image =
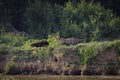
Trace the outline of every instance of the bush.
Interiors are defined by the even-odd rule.
[[[27,35],[26,37],[24,33],[10,33],[4,32],[0,34],[1,41],[0,44],[4,46],[4,45],[8,47],[17,47],[22,46],[27,39]]]
[[[0,46],[0,54],[5,54],[9,53],[9,48],[4,46]]]
[[[76,53],[77,56],[77,50],[75,46],[70,46],[62,45],[60,46],[59,46],[54,49],[54,53],[56,53],[58,50],[62,56],[63,57],[67,56],[71,53]]]
[[[47,47],[42,47],[33,51],[32,58],[33,60],[37,60],[44,61],[51,58],[53,55],[53,48]]]
[[[56,47],[60,45],[60,42],[58,40],[60,37],[59,33],[55,33],[57,34],[48,35],[48,39],[47,40],[49,43],[49,47]]]
[[[16,66],[15,68],[16,63],[11,61],[9,62],[7,62],[5,66],[4,73],[7,74],[16,74]]]
[[[85,0],[81,0],[81,2],[77,3],[70,2],[70,1],[65,4],[64,6],[60,5],[54,5],[54,6],[50,4],[43,5],[41,2],[42,1],[36,1],[27,8],[25,15],[26,17],[26,22],[29,29],[28,28],[28,32],[37,38],[43,39],[41,38],[47,38],[47,35],[53,33],[60,32],[60,36],[65,37],[72,37],[79,38],[88,39],[88,41],[92,41],[101,40],[105,38],[111,38],[112,35],[112,38],[116,38],[120,37],[120,18],[117,16],[113,14],[112,10],[108,9],[106,9],[103,7],[102,7],[100,3],[94,3],[94,0],[87,2]]]
[[[32,39],[28,39],[30,40],[26,40],[24,44],[22,45],[22,49],[25,50],[29,50],[33,49],[33,47],[31,47],[31,44],[34,43],[39,42],[41,40]],[[36,48],[34,48],[34,49],[35,49]]]
[[[97,53],[97,51],[92,47],[94,46],[85,46],[87,47],[80,48],[80,55],[82,56],[81,59],[81,65],[84,65],[82,66],[87,65],[88,65],[91,59],[92,60],[94,58]]]
[[[100,3],[95,4],[91,1],[90,3],[84,2],[86,1],[81,1],[81,2],[74,6],[73,3],[70,2],[66,3],[65,8],[64,6],[63,14],[61,18],[62,18],[61,24],[63,28],[62,32],[62,36],[67,37],[75,37],[84,38],[93,41],[99,40],[103,38],[110,37],[112,36],[117,37],[119,36],[119,32],[118,31],[120,30],[119,25],[118,26],[119,20],[120,18],[116,17],[112,12],[112,10],[105,9],[105,8],[100,5]],[[72,25],[74,25],[73,28],[72,27],[71,29]],[[73,31],[74,33],[76,35],[73,35]]]

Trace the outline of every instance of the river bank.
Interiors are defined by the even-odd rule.
[[[0,73],[11,75],[52,75],[120,75],[120,40],[115,40],[113,41],[95,42],[86,43],[82,43],[75,45],[65,46],[67,45],[60,45],[56,47],[49,47],[51,46],[45,47],[35,48],[33,49],[32,47],[28,49],[30,50],[24,49],[22,49],[18,48],[17,50],[13,48],[9,48],[11,49],[10,51],[5,49],[5,50],[2,49],[0,56],[1,61],[0,62]]]

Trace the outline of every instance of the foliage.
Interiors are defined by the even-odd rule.
[[[56,27],[56,24],[53,22],[55,21],[54,16],[55,18],[53,11],[53,9],[51,5],[46,3],[46,5],[44,5],[42,1],[37,0],[31,5],[30,3],[26,11],[25,15],[26,19],[26,24],[27,22],[26,26],[30,29],[27,29],[27,32],[36,38],[42,39],[43,38],[47,38],[47,35],[51,33],[53,33],[57,31],[55,27]]]
[[[5,54],[9,53],[9,48],[5,47],[6,46],[1,46],[0,49],[0,54]]]
[[[112,23],[110,22],[115,20],[112,18],[116,18],[113,14],[111,10],[106,10],[105,8],[101,7],[99,3],[97,4],[92,3],[94,2],[87,3],[85,2],[81,2],[77,4],[77,7],[72,5],[73,4],[69,2],[69,3],[66,4],[63,17],[65,19],[63,19],[65,24],[61,25],[64,26],[65,26],[68,30],[70,25],[71,27],[71,24],[69,23],[69,26],[67,23],[70,22],[71,22],[71,19],[73,23],[77,25],[78,25],[79,35],[80,37],[78,38],[86,38],[90,40],[91,40],[96,37],[99,39],[101,39],[105,37],[106,39],[106,37],[110,37],[110,35],[114,35],[115,37],[115,34],[114,34],[111,33],[116,31],[110,31],[113,30],[118,28],[116,28],[115,27],[114,25],[114,28],[114,29],[112,29],[113,27],[112,27],[108,24]],[[115,22],[116,27],[117,27],[117,22],[119,22],[119,20],[115,21],[116,23]],[[119,34],[116,34],[116,36],[117,35]],[[68,28],[67,26],[68,25]],[[71,31],[72,33],[72,30]]]
[[[35,43],[41,40],[33,39],[28,39],[28,41],[27,39],[23,45],[22,44],[22,48],[23,50],[27,50],[36,49],[33,47],[31,47],[32,42],[33,43]]]
[[[15,67],[16,63],[15,65],[15,62],[7,62],[5,66],[5,74],[14,74],[16,68]]]
[[[13,56],[7,58],[7,62],[8,61],[21,62],[21,61],[25,62],[30,61],[32,61],[31,56],[31,52],[30,51],[22,50],[19,49],[19,50],[14,51],[11,53],[9,55],[13,53]]]
[[[9,49],[7,51],[8,55],[6,59],[4,58],[6,61],[13,61],[11,62],[6,63],[5,75],[6,73],[7,75],[9,70],[10,72],[10,74],[15,74],[11,72],[15,72],[17,73],[17,71],[16,71],[14,66],[15,66],[14,62],[29,62],[38,61],[45,62],[49,60],[53,57],[56,52],[58,52],[62,55],[62,59],[64,59],[64,58],[69,61],[70,59],[71,61],[74,56],[76,57],[72,60],[74,61],[74,59],[78,61],[79,62],[72,64],[74,65],[73,67],[71,63],[71,65],[67,67],[65,67],[71,69],[77,65],[82,66],[86,66],[90,65],[91,61],[93,61],[94,57],[98,55],[98,54],[102,54],[107,50],[111,50],[109,49],[116,48],[114,49],[119,50],[120,42],[120,40],[113,40],[115,41],[110,41],[98,42],[82,43],[75,45],[68,46],[64,45],[54,46],[54,47],[50,45],[50,46],[47,47],[33,48],[26,44],[26,46],[27,47],[27,46],[30,48],[27,48],[23,47],[22,46],[22,51],[19,47],[18,49],[14,47],[14,49],[12,46],[11,50],[12,48],[11,52],[10,49],[8,47],[5,49]],[[29,43],[27,44],[29,44],[36,41],[37,40],[30,40],[30,42],[28,41]],[[67,65],[64,66],[70,65],[69,64],[68,62],[67,64],[67,60],[66,63]],[[72,54],[72,57],[67,56],[69,55]],[[14,69],[12,68],[13,66],[14,68]],[[8,65],[8,69],[7,67]],[[10,65],[10,69],[9,67]],[[119,59],[119,56],[118,57]]]
[[[91,36],[91,41],[94,41],[92,42],[99,40],[100,36],[100,30],[98,28],[98,26],[95,31],[94,30]]]
[[[4,32],[4,31],[0,33],[0,54],[7,55],[5,54],[15,53],[19,52],[22,48],[22,47],[28,38],[27,37],[24,33],[16,33]]]
[[[81,65],[84,65],[82,66],[87,65],[88,65],[92,58],[93,59],[95,57],[96,53],[95,49],[91,46],[87,46],[83,48],[80,48],[80,54],[82,57],[81,61]]]
[[[24,31],[24,32],[29,34],[32,38],[36,38],[40,39],[47,38],[49,33],[50,34],[60,32],[60,36],[63,37],[68,37],[85,38],[89,40],[90,41],[102,40],[105,38],[119,38],[120,36],[120,28],[119,24],[120,22],[120,18],[114,14],[113,15],[113,11],[117,11],[119,15],[119,13],[120,13],[118,9],[120,0],[116,0],[114,1],[112,0],[107,1],[101,0],[66,0],[62,1],[58,0],[57,1],[47,0],[24,0],[26,1],[20,0],[19,2],[16,0],[10,1],[4,0],[0,0],[0,16],[1,14],[0,21],[0,30],[2,30],[1,28],[3,25],[6,30],[7,28],[7,31],[12,31],[12,29],[16,30],[17,31]],[[106,8],[111,8],[109,9],[104,9]],[[115,10],[110,10],[110,9],[114,9]],[[102,3],[98,3],[98,1],[100,2]],[[103,4],[104,6],[104,7],[102,6]],[[105,4],[108,3],[107,5]]]
[[[53,52],[56,53],[56,52],[60,52],[60,53],[63,57],[67,56],[71,53],[77,54],[78,56],[78,52],[76,51],[78,51],[75,46],[71,46],[61,45],[57,47],[56,47]]]
[[[46,47],[43,47],[38,49],[34,51],[33,50],[32,58],[33,60],[37,60],[44,61],[51,58],[53,55],[53,51],[52,53],[53,49],[49,47],[44,48]]]
[[[88,41],[96,41],[101,40],[104,38],[117,38],[120,36],[119,34],[120,30],[119,25],[120,18],[116,16],[112,13],[112,10],[106,9],[103,7],[102,7],[100,3],[96,3],[96,5],[93,1],[87,2],[84,1],[86,0],[82,0],[82,1],[78,3],[70,2],[70,1],[65,4],[64,6],[54,5],[54,6],[47,3],[46,4],[45,6],[44,4],[43,6],[44,2],[36,0],[34,4],[30,4],[28,8],[27,9],[25,17],[26,17],[26,22],[29,29],[28,28],[28,33],[32,34],[35,38],[47,38],[47,35],[53,33],[55,33],[59,31],[61,37],[74,37],[79,38],[88,39]],[[112,36],[114,37],[111,37]]]
[[[13,47],[16,46],[14,47],[21,46],[24,44],[25,40],[27,40],[27,37],[23,34],[25,33],[8,33],[4,32],[2,33],[1,33],[0,37],[1,43],[0,41],[1,46],[5,46],[4,45],[8,47]]]
[[[55,33],[57,34],[48,35],[48,39],[47,40],[49,43],[49,47],[56,47],[60,45],[60,42],[58,40],[60,37],[59,33]]]
[[[55,51],[59,51],[61,54],[65,55],[69,55],[69,53],[74,53],[74,55],[79,56],[80,61],[79,65],[85,66],[90,65],[91,62],[94,58],[96,56],[99,54],[101,54],[108,50],[112,49],[112,48],[116,49],[117,52],[118,50],[118,48],[120,44],[120,40],[113,40],[115,41],[111,41],[97,42],[83,43],[77,44],[79,45],[69,46],[60,46],[56,48],[55,47]]]

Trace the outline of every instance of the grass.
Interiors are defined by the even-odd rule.
[[[18,57],[22,59],[20,60],[23,60],[24,56],[29,56],[29,53],[32,53],[33,58],[39,59],[43,61],[48,58],[52,56],[57,51],[59,51],[64,55],[62,56],[69,55],[69,53],[73,52],[79,54],[77,55],[82,55],[83,57],[87,59],[82,59],[87,61],[83,62],[85,63],[89,62],[87,58],[86,57],[90,55],[91,57],[92,58],[96,55],[105,51],[113,47],[117,47],[115,48],[119,50],[117,51],[120,52],[120,40],[109,41],[99,42],[82,43],[76,45],[66,46],[67,45],[54,44],[56,43],[52,40],[54,39],[59,36],[57,35],[52,36],[47,38],[49,38],[48,40],[50,43],[51,44],[47,47],[37,48],[29,46],[33,43],[35,43],[41,40],[31,39],[30,39],[23,34],[21,33],[17,34],[9,33],[5,33],[0,36],[1,40],[0,41],[0,54],[7,54],[5,53],[9,54],[13,53],[14,57],[10,59],[12,59],[15,60],[17,56]],[[83,52],[85,52],[85,55],[84,54]],[[90,57],[87,57],[89,58],[90,58]],[[56,46],[53,46],[54,45]],[[90,52],[91,51],[93,52]],[[88,52],[88,55],[87,54]]]
[[[49,46],[45,47],[41,47],[37,48],[29,46],[33,43],[35,43],[41,40],[31,39],[27,37],[22,34],[4,33],[6,34],[4,34],[0,36],[0,61],[6,61],[4,62],[13,61],[16,63],[19,62],[33,62],[38,60],[43,62],[48,60],[49,63],[50,58],[54,57],[54,55],[57,51],[58,52],[61,54],[62,59],[65,58],[65,61],[68,63],[72,61],[76,67],[77,65],[82,66],[91,64],[90,63],[97,54],[101,54],[106,51],[112,48],[115,48],[119,55],[120,51],[120,40],[108,41],[98,42],[80,43],[76,45],[72,45],[68,46],[59,44],[60,43],[56,44],[55,45],[55,41],[52,41],[59,35],[56,35],[52,37],[50,36],[48,40],[50,44]],[[74,61],[74,58],[76,58],[78,59]],[[4,56],[6,57],[1,57],[1,56],[5,55]],[[68,56],[71,55],[72,53],[72,56]],[[78,61],[75,63],[73,62]],[[119,60],[119,57],[118,58]]]

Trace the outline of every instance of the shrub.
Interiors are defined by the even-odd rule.
[[[33,51],[32,58],[33,60],[37,60],[44,61],[52,57],[53,55],[53,48],[49,47],[42,47],[40,48],[39,48]]]
[[[45,5],[41,4],[41,1],[36,0],[35,3],[28,7],[26,11],[26,22],[29,29],[28,28],[28,32],[37,38],[46,38],[48,34],[53,33],[55,33],[59,31],[61,36],[63,37],[67,37],[84,38],[82,39],[86,38],[90,41],[94,41],[99,40],[106,38],[114,38],[120,37],[119,32],[120,34],[120,18],[117,16],[113,14],[112,10],[108,9],[106,9],[103,7],[102,7],[100,3],[94,3],[94,0],[87,2],[84,0],[82,0],[78,3],[70,2],[70,1],[65,4],[64,6],[60,5],[53,5],[45,3],[47,4]]]
[[[30,40],[26,40],[24,44],[23,46],[22,44],[22,49],[25,50],[29,50],[33,49],[30,45],[33,43],[35,43],[41,40],[32,39],[28,39]]]
[[[1,37],[0,35],[1,40],[0,44],[3,45],[10,47],[15,47],[22,46],[27,39],[27,35],[26,37],[24,33],[10,33],[5,32],[1,33]]]
[[[9,48],[8,48],[4,46],[0,46],[0,54],[5,54],[9,53]]]
[[[4,73],[7,74],[15,74],[16,72],[16,66],[15,68],[16,63],[11,61],[9,62],[7,62],[5,66]]]
[[[77,51],[76,47],[72,46],[60,45],[62,46],[59,46],[54,49],[54,53],[56,53],[58,50],[62,55],[63,57],[67,56],[71,53],[76,53],[77,55]]]
[[[82,56],[81,59],[81,65],[84,65],[82,66],[87,65],[88,65],[90,61],[93,57],[95,57],[97,51],[91,46],[86,46],[82,48],[80,48],[80,55]]]
[[[55,33],[57,34],[48,35],[48,39],[47,40],[49,43],[49,47],[56,47],[60,45],[60,42],[58,40],[60,37],[59,33]]]

